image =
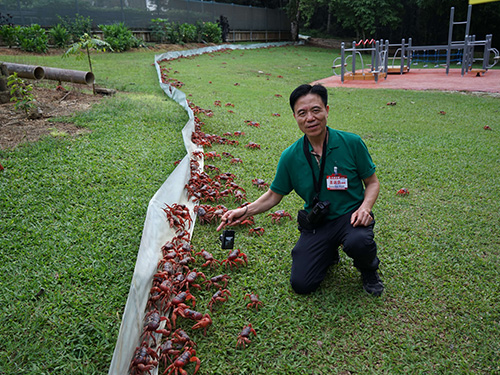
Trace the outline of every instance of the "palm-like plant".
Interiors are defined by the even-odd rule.
[[[87,33],[85,33],[80,37],[80,41],[72,44],[72,45],[63,55],[63,57],[68,57],[71,55],[77,55],[77,58],[83,59],[86,55],[88,60],[90,73],[93,73],[92,68],[92,63],[90,53],[91,49],[97,50],[106,51],[106,49],[112,50],[110,44],[100,39],[92,37]],[[94,82],[92,85],[93,89],[93,93],[95,94],[95,87]]]

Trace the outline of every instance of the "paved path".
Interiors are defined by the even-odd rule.
[[[342,84],[339,76],[333,76],[313,82],[320,83],[327,87],[365,88],[370,89],[391,89],[424,90],[457,91],[484,92],[500,93],[500,70],[489,70],[483,75],[477,77],[475,73],[461,76],[461,69],[451,69],[447,76],[444,69],[411,69],[410,72],[402,75],[398,74],[389,74],[386,79],[380,79],[378,83],[369,80],[365,81],[358,80],[354,81],[346,80]]]

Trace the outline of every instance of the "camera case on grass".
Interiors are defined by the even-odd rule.
[[[222,234],[220,235],[221,247],[223,249],[233,249],[234,247],[235,235],[235,231],[233,230],[224,230]]]

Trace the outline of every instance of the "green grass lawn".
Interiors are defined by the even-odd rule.
[[[500,372],[500,290],[498,283],[500,264],[500,196],[499,99],[493,96],[452,93],[331,88],[329,126],[361,135],[370,149],[381,184],[381,193],[374,210],[381,268],[386,290],[380,299],[365,294],[357,271],[344,253],[319,290],[310,296],[295,295],[289,285],[290,251],[299,235],[293,220],[276,225],[264,214],[256,217],[256,225],[266,228],[263,237],[250,235],[247,228],[237,228],[236,246],[248,255],[249,266],[230,270],[229,301],[215,307],[207,336],[190,329],[192,322],[179,321],[197,343],[197,354],[201,361],[200,374],[404,374],[492,374]],[[0,161],[5,169],[0,175],[0,304],[2,323],[0,334],[0,374],[106,374],[115,344],[137,254],[148,202],[174,168],[173,162],[185,154],[180,132],[188,116],[161,92],[153,66],[154,52],[144,52],[94,55],[97,83],[125,91],[70,119],[80,126],[89,128],[92,132],[74,139],[49,137],[11,151],[0,151]],[[281,151],[301,136],[288,105],[288,95],[297,85],[328,77],[335,56],[330,50],[296,46],[253,50],[220,52],[163,63],[171,76],[186,84],[182,89],[194,104],[214,111],[214,117],[201,116],[206,134],[245,131],[239,146],[217,146],[204,151],[230,152],[244,162],[235,166],[225,158],[208,162],[237,176],[236,182],[245,188],[250,201],[262,194],[250,181],[259,177],[271,183]],[[196,224],[192,242],[196,250],[206,249],[222,260],[228,254],[220,248],[216,226]],[[6,61],[85,70],[85,63],[56,56],[0,56]],[[250,323],[258,332],[247,349],[235,349],[236,338],[244,325]],[[278,206],[295,216],[302,203],[293,193]],[[264,305],[258,312],[246,309],[246,293],[258,293]],[[196,292],[197,310],[204,311],[212,293]],[[249,150],[243,146],[251,141],[261,145],[261,150]],[[404,187],[411,191],[407,197],[396,196],[397,190]],[[245,125],[245,120],[260,122],[260,128]],[[231,208],[238,204],[229,199],[221,203]],[[227,271],[203,270],[208,276]],[[192,363],[185,368],[192,374]]]

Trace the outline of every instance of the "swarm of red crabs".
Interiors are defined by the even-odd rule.
[[[209,333],[219,306],[233,297],[228,285],[231,278],[226,272],[234,272],[240,267],[248,265],[248,256],[239,249],[229,250],[225,259],[218,260],[206,249],[194,250],[190,242],[190,230],[193,224],[192,216],[187,206],[177,203],[165,204],[164,210],[166,222],[175,232],[175,236],[161,247],[162,257],[154,274],[147,305],[140,342],[130,362],[129,373],[135,375],[151,373],[156,367],[164,375],[188,375],[188,370],[193,374],[198,372],[201,362],[197,355],[196,344],[186,330],[200,330],[204,336]],[[225,204],[230,203],[243,207],[248,204],[245,189],[235,182],[237,176],[228,172],[221,172],[220,167],[206,163],[201,169],[201,162],[205,160],[215,162],[229,159],[229,164],[241,164],[242,160],[228,152],[218,153],[214,151],[196,151],[190,157],[190,178],[185,187],[190,200],[195,203],[194,212],[201,224],[216,224],[227,210]],[[192,141],[200,147],[210,147],[214,144],[238,146],[239,142],[233,138],[246,135],[243,131],[228,132],[221,136],[207,134],[201,131],[203,123],[198,116],[203,114],[209,117],[214,115],[212,111],[203,109],[189,102],[189,106],[194,114],[195,130],[192,134]],[[235,339],[237,348],[245,348],[257,334],[251,324],[246,324]],[[263,304],[256,293],[249,293],[244,296],[242,303],[247,303],[246,307],[257,311]],[[264,235],[264,228],[255,226],[254,217],[248,217],[239,225],[248,227],[249,233]],[[195,295],[200,290],[212,290],[209,301],[201,303]],[[276,224],[284,217],[292,218],[284,211],[277,211],[269,215]],[[169,69],[162,69],[162,79],[178,87],[183,83],[168,77]],[[269,185],[260,179],[254,179],[251,183],[264,190]],[[245,147],[260,150],[260,145],[250,142]],[[245,121],[249,126],[260,127],[259,123],[255,121]],[[214,106],[222,106],[221,101],[215,101]],[[230,102],[224,105],[234,107]],[[209,272],[216,275],[205,275]]]

